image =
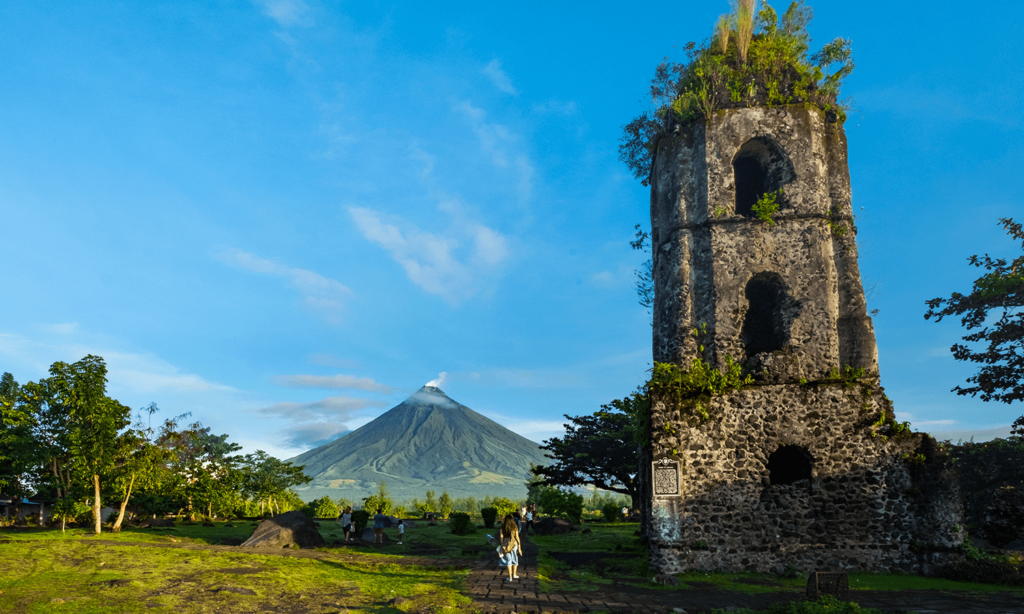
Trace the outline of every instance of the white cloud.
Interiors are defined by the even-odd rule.
[[[339,422],[343,422],[355,416],[357,411],[371,407],[382,407],[386,404],[382,401],[352,397],[334,396],[311,402],[281,402],[257,409],[256,412],[274,417],[286,419],[297,422],[306,422],[326,418],[330,418]]]
[[[455,110],[461,113],[469,119],[473,131],[479,140],[482,151],[490,157],[494,166],[500,169],[506,169],[513,165],[513,169],[519,175],[518,190],[520,198],[525,199],[529,198],[532,194],[534,167],[528,156],[522,153],[517,153],[513,151],[518,145],[518,137],[511,132],[506,126],[486,121],[486,112],[482,109],[473,106],[468,100],[455,106]]]
[[[430,386],[440,388],[444,383],[447,377],[447,372],[441,372],[437,378],[426,383],[425,386]]]
[[[324,444],[353,429],[351,425],[353,420],[358,420],[360,411],[367,408],[376,408],[385,406],[385,402],[360,398],[333,396],[310,402],[281,402],[254,410],[257,413],[288,421],[290,425],[277,431],[286,438],[279,444],[289,448],[310,449]]]
[[[330,376],[304,375],[285,375],[274,377],[273,382],[277,385],[286,387],[301,388],[346,389],[355,389],[389,394],[394,390],[389,386],[379,383],[368,377],[357,377],[341,374]]]
[[[459,206],[451,201],[440,205],[442,210],[452,214],[455,220],[445,234],[429,233],[407,224],[386,222],[380,213],[367,208],[349,207],[348,211],[366,239],[386,249],[404,269],[409,279],[425,291],[455,303],[469,298],[476,293],[476,278],[509,258],[507,239],[498,232],[481,224],[463,219]],[[472,245],[472,250],[461,249],[466,244]]]
[[[59,323],[57,324],[52,324],[44,326],[44,329],[55,334],[68,335],[77,332],[78,328],[78,323]]]
[[[222,261],[249,271],[282,277],[288,280],[290,285],[302,296],[304,304],[323,313],[326,319],[333,323],[339,320],[344,298],[351,294],[351,290],[339,282],[309,270],[291,267],[239,250],[231,250],[218,256]]]
[[[493,59],[481,72],[488,77],[497,88],[502,91],[517,96],[517,92],[510,80],[503,70],[501,61],[498,59]]]
[[[280,25],[285,27],[296,25],[309,25],[307,18],[308,6],[301,0],[254,0],[254,3],[262,10],[264,14],[273,19]]]

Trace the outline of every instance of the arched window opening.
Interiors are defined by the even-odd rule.
[[[733,160],[736,200],[736,214],[753,217],[752,207],[765,193],[775,191],[794,180],[796,176],[791,160],[781,148],[773,140],[763,137],[757,137],[746,142],[739,150]]]
[[[746,286],[745,295],[748,302],[748,307],[741,332],[742,339],[748,357],[765,352],[772,352],[782,349],[788,341],[788,327],[783,316],[783,312],[788,296],[780,275],[773,273],[761,273],[753,277]]]
[[[798,481],[811,478],[813,459],[806,449],[795,445],[785,445],[780,447],[768,457],[769,485],[791,485]]]

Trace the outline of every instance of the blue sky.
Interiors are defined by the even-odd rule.
[[[649,194],[616,158],[620,127],[647,106],[647,85],[662,56],[680,60],[685,42],[706,38],[726,2],[446,4],[280,0],[217,2],[91,2],[6,3],[0,7],[0,207],[4,223],[0,247],[0,368],[23,382],[44,377],[50,363],[98,353],[109,362],[111,395],[136,408],[156,401],[164,418],[185,412],[247,447],[286,457],[370,420],[445,371],[442,388],[453,398],[535,441],[561,433],[562,414],[588,413],[644,382],[651,352],[648,314],[636,303],[632,273],[644,257],[628,248],[635,223],[649,224]],[[1019,179],[1024,162],[1021,4],[932,2],[924,15],[916,3],[816,2],[812,49],[839,35],[852,39],[857,67],[843,89],[856,106],[847,123],[863,280],[875,309],[883,383],[901,418],[932,432],[1006,427],[1023,408],[983,403],[948,392],[973,371],[951,359],[948,349],[963,333],[955,322],[926,323],[924,300],[968,289],[977,272],[965,263],[973,253],[1019,254],[995,220],[1024,215]]]

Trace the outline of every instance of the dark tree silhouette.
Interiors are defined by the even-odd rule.
[[[955,292],[948,298],[936,298],[926,302],[929,309],[924,318],[939,321],[948,316],[960,316],[962,325],[971,332],[962,338],[966,343],[982,345],[953,344],[951,350],[956,360],[967,361],[981,365],[978,373],[967,379],[968,387],[957,386],[951,389],[961,395],[980,396],[985,401],[995,400],[1007,403],[1024,400],[1024,254],[1011,261],[1001,258],[992,258],[987,254],[983,256],[972,255],[968,260],[972,266],[982,268],[988,271],[975,281],[972,291],[966,295]],[[1024,228],[1010,218],[1001,218],[999,222],[1011,237],[1021,241],[1024,248]],[[1024,429],[1024,417],[1019,422]]]

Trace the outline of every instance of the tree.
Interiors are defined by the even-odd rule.
[[[642,229],[640,224],[635,224],[635,239],[629,243],[632,249],[646,253],[648,257],[641,267],[635,270],[635,287],[639,304],[647,310],[650,315],[653,311],[654,293],[653,260],[651,254],[652,250],[650,238],[650,234]]]
[[[446,489],[444,490],[438,502],[440,515],[442,519],[447,519],[450,515],[453,508],[452,500]]]
[[[296,466],[267,455],[264,451],[257,449],[256,453],[246,455],[242,461],[241,474],[241,489],[244,494],[259,502],[262,516],[264,504],[271,510],[276,504],[279,512],[281,502],[288,499],[290,487],[309,483],[312,479],[303,473],[304,466]]]
[[[638,449],[635,433],[635,417],[630,413],[636,411],[637,405],[645,402],[646,396],[638,392],[624,398],[602,406],[601,410],[590,415],[574,417],[564,415],[571,422],[565,426],[567,430],[565,437],[548,439],[541,448],[549,451],[548,457],[553,459],[555,463],[533,469],[534,474],[542,479],[542,483],[549,486],[574,486],[591,484],[601,489],[630,496],[633,508],[637,507],[639,498]]]
[[[37,471],[39,458],[38,448],[33,433],[35,418],[30,409],[21,399],[22,390],[10,373],[4,373],[0,378],[0,491],[5,491],[20,503],[22,497],[29,495],[32,481]]]
[[[560,517],[574,523],[579,523],[582,516],[584,499],[581,495],[557,488],[548,488],[543,490],[540,496],[539,508],[543,513]]]
[[[970,293],[966,295],[955,292],[948,299],[936,298],[926,302],[929,309],[924,317],[938,322],[948,316],[961,316],[961,323],[968,331],[977,330],[963,337],[964,342],[987,344],[973,347],[966,344],[953,344],[951,351],[956,360],[971,362],[981,365],[979,372],[967,379],[968,387],[957,386],[952,389],[959,395],[981,396],[984,401],[994,400],[1009,403],[1024,400],[1024,254],[1009,262],[1003,258],[993,258],[986,254],[981,257],[974,255],[968,258],[969,265],[985,269],[986,273],[976,280]],[[1024,228],[1010,218],[1000,218],[999,222],[1010,236],[1024,243]]]
[[[390,514],[394,505],[386,485],[386,481],[382,479],[379,485],[376,493],[364,499],[363,509],[368,511],[372,514],[379,510],[386,515]]]
[[[107,371],[103,358],[87,354],[82,360],[72,364],[57,362],[51,366],[49,379],[54,397],[60,405],[66,408],[71,427],[70,432],[70,450],[76,461],[91,479],[93,488],[93,510],[95,533],[101,533],[101,491],[100,478],[113,463],[117,448],[118,432],[129,424],[130,408],[106,396]]]

